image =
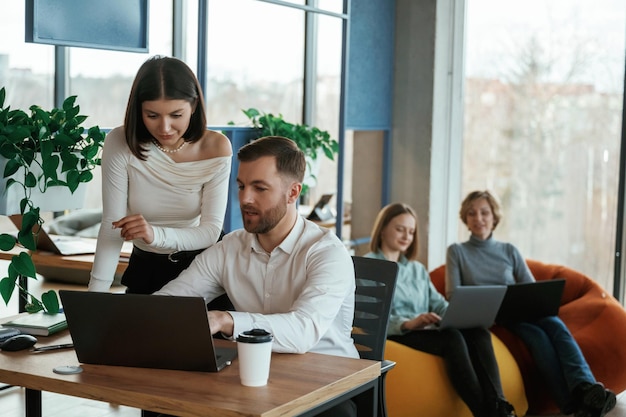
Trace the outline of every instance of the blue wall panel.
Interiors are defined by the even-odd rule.
[[[391,128],[392,114],[392,105],[394,42],[395,1],[389,0],[357,0],[351,2],[350,20],[348,68],[346,122],[347,129],[362,130],[382,130]]]

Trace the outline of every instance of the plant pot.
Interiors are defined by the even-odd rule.
[[[87,184],[82,182],[73,194],[66,186],[51,186],[43,194],[38,187],[31,188],[31,193],[30,200],[35,207],[39,207],[42,212],[56,212],[71,209],[78,209],[84,206]],[[24,191],[19,184],[13,184],[7,191],[6,186],[6,178],[0,178],[0,214],[7,215],[20,214],[20,202],[24,197]],[[7,162],[6,158],[0,156],[0,176],[4,170]],[[18,170],[12,177],[18,178],[24,175],[23,170]],[[41,174],[38,166],[32,169],[35,175]],[[60,173],[60,166],[57,172],[60,179],[65,179],[65,174]]]

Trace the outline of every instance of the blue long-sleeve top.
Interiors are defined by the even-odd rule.
[[[388,335],[401,335],[409,332],[401,329],[402,323],[413,319],[420,314],[430,312],[434,312],[441,316],[445,313],[448,303],[446,299],[437,290],[433,284],[427,271],[423,265],[417,261],[410,261],[404,256],[402,256],[398,262],[398,272],[395,290],[392,303],[388,328]],[[377,252],[370,252],[363,256],[378,259],[387,260],[381,251]]]

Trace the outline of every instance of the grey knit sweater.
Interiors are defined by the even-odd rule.
[[[492,234],[487,240],[482,240],[472,235],[467,242],[453,244],[448,247],[446,261],[446,294],[448,299],[458,285],[506,285],[523,282],[531,282],[535,280],[519,250],[512,244],[495,240]]]

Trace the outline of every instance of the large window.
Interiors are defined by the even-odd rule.
[[[498,195],[503,206],[504,219],[494,234],[497,239],[514,243],[525,257],[549,263],[563,264],[583,272],[596,280],[608,291],[612,291],[616,225],[625,52],[626,2],[610,0],[588,0],[503,2],[496,0],[469,0],[467,10],[464,149],[462,195],[476,189],[490,189]],[[465,240],[469,234],[462,224],[459,230],[460,239]]]
[[[104,128],[113,128],[123,123],[129,93],[135,74],[144,61],[155,55],[172,55],[172,1],[160,0],[159,2],[150,2],[149,13],[149,36],[148,41],[149,53],[135,53],[73,47],[68,49],[70,78],[69,83],[70,95],[77,95],[82,113],[89,115],[89,125],[96,124]]]
[[[302,124],[305,113],[311,115],[307,122],[328,131],[337,139],[339,131],[341,60],[341,35],[343,0],[296,1],[286,4],[255,0],[213,0],[208,3],[207,40],[199,39],[198,0],[185,0],[179,3],[168,0],[150,1],[149,53],[135,53],[73,47],[66,48],[67,62],[60,66],[65,73],[56,75],[67,80],[68,95],[77,95],[82,114],[89,116],[88,125],[98,125],[103,128],[112,128],[122,124],[131,84],[138,68],[149,57],[157,54],[172,55],[176,44],[180,56],[195,71],[198,67],[198,44],[206,47],[206,94],[208,123],[212,126],[223,126],[230,122],[243,126],[250,124],[241,110],[254,107],[262,111],[282,114],[289,121]],[[35,103],[50,108],[54,103],[55,46],[24,43],[24,3],[9,2],[3,5],[4,24],[0,26],[3,41],[0,45],[0,85],[7,88],[7,102],[14,107],[26,108]],[[323,161],[318,177],[318,186],[311,189],[310,199],[314,200],[323,193],[336,191],[336,163]],[[89,190],[87,207],[101,207],[99,180]],[[174,26],[174,5],[182,4],[182,39],[174,38],[178,32]],[[305,59],[307,14],[314,17],[308,50],[312,60]],[[313,76],[309,90],[310,97],[305,97],[305,74]],[[311,7],[319,7],[320,14],[311,11]],[[306,62],[311,62],[310,68],[305,71]]]
[[[289,121],[301,122],[303,100],[304,52],[304,30],[305,14],[302,10],[249,0],[214,0],[209,3],[207,88],[206,95],[209,124],[223,125],[230,121],[243,123],[247,121],[241,110],[253,107],[265,112],[280,113]]]
[[[52,108],[54,101],[54,46],[26,43],[24,41],[25,31],[24,27],[25,17],[24,2],[3,2],[2,7],[3,22],[0,26],[0,72],[0,87],[6,87],[6,96],[5,105],[9,105],[14,109],[26,109],[33,104],[37,104],[48,109]]]

